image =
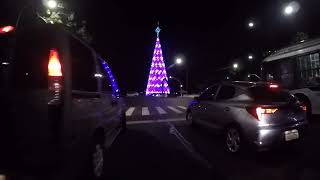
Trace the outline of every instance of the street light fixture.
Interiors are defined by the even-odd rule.
[[[254,59],[253,58],[253,55],[249,55],[248,58],[250,60]]]
[[[176,64],[182,64],[183,62],[184,61],[180,58],[177,58],[176,60]]]
[[[248,27],[251,29],[254,28],[255,25],[254,22],[253,23],[252,21],[248,23]]]
[[[284,10],[284,13],[287,15],[291,15],[293,12],[293,7],[291,6],[286,6]]]
[[[57,1],[55,0],[48,0],[46,4],[46,6],[50,9],[55,9],[58,5]]]
[[[284,15],[289,16],[290,16],[298,12],[300,8],[300,6],[298,2],[294,1],[290,3],[285,6],[283,10]]]
[[[178,82],[180,85],[179,84],[180,90],[180,94],[182,97],[182,90],[183,86],[181,81],[179,79],[172,76],[169,76],[169,79],[172,79]]]
[[[239,66],[238,63],[234,63],[233,65],[233,69],[236,70],[240,67]]]

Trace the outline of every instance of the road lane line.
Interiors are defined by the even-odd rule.
[[[161,107],[155,107],[159,114],[167,114],[166,110],[165,112]]]
[[[165,119],[153,120],[149,120],[133,121],[127,121],[127,125],[143,124],[161,123],[170,122],[177,122],[186,121],[185,118],[175,118],[173,119]]]
[[[187,140],[176,128],[172,123],[168,122],[167,123],[167,124],[169,128],[169,133],[175,136],[185,148],[193,157],[195,159],[200,163],[209,169],[212,169],[212,166],[208,160],[207,160],[203,157],[197,152],[195,150],[193,147],[192,143]]]
[[[180,114],[183,113],[183,112],[171,106],[168,106],[168,108],[176,113]]]
[[[182,109],[187,110],[187,107],[183,106],[177,106]]]
[[[142,116],[146,116],[150,115],[150,113],[148,107],[142,107]]]
[[[130,107],[126,112],[126,116],[132,116],[133,113],[135,109],[135,107]]]

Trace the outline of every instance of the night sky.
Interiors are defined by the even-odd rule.
[[[247,57],[248,53],[254,53],[256,62],[261,60],[262,53],[268,50],[273,50],[288,45],[298,31],[307,33],[312,37],[318,37],[320,33],[320,0],[302,0],[298,1],[301,7],[298,13],[291,17],[285,17],[282,13],[282,9],[287,0],[270,0],[196,1],[169,0],[155,1],[137,1],[107,0],[103,1],[91,0],[68,1],[70,7],[76,11],[77,15],[88,22],[89,30],[94,38],[93,45],[98,52],[109,61],[122,90],[132,90],[141,91],[145,89],[156,38],[155,29],[159,20],[161,29],[160,37],[165,60],[167,66],[173,63],[176,56],[182,54],[190,70],[190,79],[193,90],[199,83],[213,78],[215,70],[229,65],[237,58]],[[23,1],[14,2],[6,0],[1,7],[0,20],[5,21],[8,13],[12,15],[17,14],[17,9],[22,6]],[[176,67],[167,72],[184,79],[184,67]],[[253,30],[248,30],[247,25],[249,20],[255,21],[257,27]]]

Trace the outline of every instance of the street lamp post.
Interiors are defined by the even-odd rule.
[[[20,24],[21,19],[24,12],[27,8],[34,8],[33,4],[31,4],[30,2],[27,4],[20,10],[16,21],[15,28],[16,29],[18,30],[18,28]],[[58,2],[55,0],[45,0],[44,2],[44,6],[45,6],[50,9],[54,9],[58,7]]]
[[[238,63],[234,63],[233,65],[233,69],[236,71],[239,67]]]
[[[182,86],[183,88],[182,82],[178,79],[172,76],[169,76],[169,80],[170,79],[176,80],[179,84],[180,92],[181,97],[182,95]]]
[[[254,29],[255,25],[256,24],[252,21],[251,20],[248,24],[248,28],[250,29]]]
[[[290,16],[298,12],[300,8],[300,6],[298,2],[294,1],[293,1],[289,3],[284,7],[283,12],[283,14],[286,16]]]
[[[58,5],[57,1],[53,0],[49,0],[46,2],[46,6],[50,9],[55,9]]]
[[[189,71],[187,66],[185,62],[182,58],[177,58],[175,61],[175,63],[170,65],[171,66],[168,66],[167,70],[171,69],[172,68],[177,65],[180,65],[185,64],[186,72],[186,90],[188,93],[189,81],[188,83],[189,77]]]

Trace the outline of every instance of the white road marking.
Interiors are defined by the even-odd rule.
[[[168,127],[169,125],[169,133],[175,136],[186,149],[192,156],[195,159],[201,163],[209,169],[212,169],[212,167],[210,163],[198,153],[195,150],[190,142],[186,139],[184,137],[175,127],[172,123],[168,122],[167,123]]]
[[[182,109],[187,110],[187,107],[183,106],[177,106]]]
[[[167,114],[166,110],[165,112],[161,107],[155,107],[159,114]]]
[[[168,106],[169,109],[179,114],[183,113],[183,112],[171,106]]]
[[[169,122],[173,122],[186,121],[185,118],[177,118],[173,119],[165,119],[153,120],[149,120],[133,121],[127,121],[127,125],[142,124],[147,124],[160,123]]]
[[[132,116],[133,113],[135,109],[135,107],[130,107],[126,112],[126,116]]]
[[[146,116],[150,115],[150,113],[148,107],[142,107],[142,116]]]

